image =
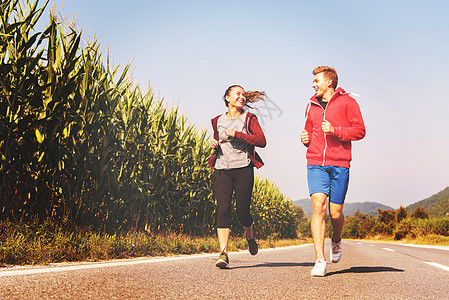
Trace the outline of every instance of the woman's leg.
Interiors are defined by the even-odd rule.
[[[253,225],[249,226],[251,227],[244,227],[245,231],[245,235],[247,239],[251,239],[254,238],[253,229]]]
[[[254,182],[254,170],[252,166],[236,170],[235,170],[233,178],[236,198],[237,213],[239,218],[244,227],[247,239],[253,239],[253,219],[250,212],[250,207]]]
[[[220,248],[220,252],[223,252],[227,253],[227,250],[230,233],[230,228],[217,228],[217,233],[219,241]]]
[[[231,178],[226,171],[220,170],[215,170],[214,175],[214,190],[217,203],[217,233],[219,241],[220,247],[220,252],[227,251],[228,244],[230,232],[231,206],[232,197],[233,191],[233,186]]]

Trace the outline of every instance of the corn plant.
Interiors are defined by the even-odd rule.
[[[145,93],[128,78],[129,65],[121,69],[110,64],[109,57],[102,58],[97,41],[88,42],[86,46],[81,45],[81,33],[60,23],[53,13],[49,13],[49,26],[42,32],[35,32],[34,27],[46,7],[38,8],[38,3],[5,0],[1,3],[0,52],[0,135],[0,217],[15,222],[44,222],[48,219],[75,225],[87,225],[100,230],[112,232],[133,229],[155,232],[168,230],[201,235],[213,233],[215,208],[211,178],[212,171],[204,161],[211,151],[207,142],[209,136],[206,131],[199,131],[175,108],[169,109],[164,106],[163,99],[155,99],[151,90]],[[294,226],[292,211],[282,195],[267,181],[256,181],[255,196],[257,221],[264,235],[274,234],[277,229],[280,236],[290,236]],[[276,214],[267,214],[266,207]]]
[[[252,211],[255,217],[254,220],[254,226],[256,229],[259,236],[264,237],[287,238],[293,238],[297,237],[298,220],[291,200],[280,192],[278,187],[267,179],[262,180],[256,176],[253,196]]]

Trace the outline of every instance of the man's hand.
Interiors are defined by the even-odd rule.
[[[217,148],[219,144],[218,140],[212,139],[211,139],[210,143],[210,147],[213,148]]]
[[[321,127],[323,132],[326,133],[328,133],[333,134],[334,132],[334,128],[330,122],[326,120],[323,120]]]
[[[308,132],[305,130],[303,130],[301,134],[301,142],[304,144],[308,144],[310,141]]]

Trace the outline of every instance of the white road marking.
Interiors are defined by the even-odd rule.
[[[434,249],[443,250],[449,251],[449,246],[444,246],[430,245],[426,245],[408,244],[397,244],[397,245],[413,247],[422,248]]]
[[[164,257],[142,258],[110,262],[90,263],[84,263],[68,266],[37,267],[37,268],[32,267],[28,269],[19,269],[7,271],[0,271],[0,277],[10,276],[29,275],[56,272],[71,271],[102,268],[110,267],[134,265],[141,264],[173,261],[206,257],[217,256],[216,252],[211,254],[183,255],[172,257]],[[264,249],[260,249],[259,252],[266,252],[284,249],[299,248],[312,245],[313,244],[305,244],[303,245],[274,248]],[[237,252],[230,252],[229,255],[248,254],[248,252],[246,251],[241,251]]]
[[[388,248],[381,248],[383,249],[391,252],[395,252],[395,250]]]
[[[425,263],[433,266],[444,270],[449,271],[449,267],[444,265],[432,262],[425,262]]]
[[[449,251],[449,246],[431,245],[421,245],[415,244],[397,243],[393,243],[386,241],[379,241],[379,243],[384,243],[391,244],[399,246],[404,246],[422,248],[435,249]],[[365,244],[369,246],[374,246],[373,244],[369,244],[370,242],[370,241],[366,241],[362,242],[357,242],[357,244]]]

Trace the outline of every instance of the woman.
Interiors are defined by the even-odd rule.
[[[266,99],[265,93],[256,91],[246,92],[240,85],[233,85],[226,90],[223,99],[228,109],[226,113],[219,115],[211,120],[214,133],[214,137],[209,145],[217,151],[208,159],[210,165],[214,168],[214,190],[218,206],[217,223],[217,231],[220,247],[220,254],[215,266],[226,269],[229,265],[227,250],[230,232],[232,195],[235,191],[237,214],[244,227],[246,236],[249,246],[249,252],[255,256],[259,250],[253,234],[253,221],[250,211],[250,205],[254,180],[254,166],[258,168],[263,167],[263,162],[254,150],[255,146],[265,147],[266,139],[255,115],[244,109],[247,104]]]

